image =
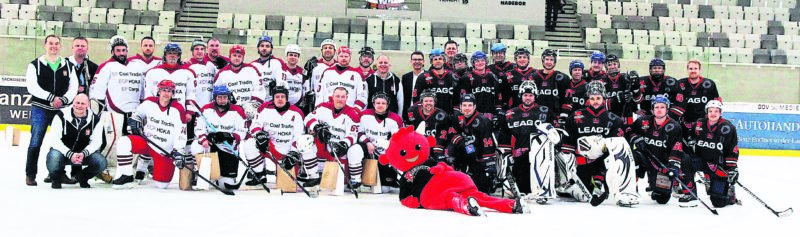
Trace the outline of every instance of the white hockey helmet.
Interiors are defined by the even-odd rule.
[[[303,134],[305,135],[300,135],[295,142],[295,144],[298,150],[302,153],[315,153],[318,151],[317,150],[313,135],[307,134]]]
[[[109,39],[109,51],[113,52],[115,46],[125,46],[126,48],[128,47],[128,43],[127,40],[123,37],[119,35],[116,35]]]
[[[332,45],[335,50],[337,47],[336,43],[331,39],[326,39],[321,42],[320,47],[321,48],[326,45]]]
[[[722,113],[722,105],[723,105],[721,101],[717,100],[711,100],[706,104],[705,108],[705,112],[708,113],[709,108],[718,108]]]
[[[285,55],[287,55],[290,53],[295,53],[299,55],[301,54],[301,49],[299,45],[295,44],[290,44],[286,46],[285,51]]]

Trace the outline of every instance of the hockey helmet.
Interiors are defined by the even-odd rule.
[[[375,52],[372,48],[368,46],[363,46],[359,52],[359,55],[362,56],[368,55],[370,58],[374,58]]]
[[[468,64],[468,59],[465,53],[459,53],[455,55],[453,59],[454,62],[457,63],[461,62],[466,64],[467,62]]]
[[[486,61],[487,59],[487,55],[481,51],[477,51],[473,53],[471,57],[471,63],[474,68],[474,66],[476,61],[478,60],[482,60]]]
[[[215,98],[220,95],[224,95],[231,96],[232,94],[232,92],[228,89],[226,85],[216,85],[218,86],[214,86],[212,93],[214,98]]]
[[[613,54],[609,54],[606,58],[605,62],[603,63],[607,64],[612,62],[616,62],[619,63],[619,57],[617,55]]]
[[[514,52],[514,56],[515,58],[520,55],[524,55],[530,57],[531,52],[526,48],[519,48]]]
[[[650,61],[649,65],[649,69],[651,69],[651,71],[654,66],[662,66],[665,70],[666,68],[665,62],[662,59],[658,58],[654,58]]]
[[[109,50],[113,53],[115,47],[118,46],[123,46],[127,48],[128,48],[128,44],[127,40],[123,37],[118,35],[116,35],[112,37],[109,42]]]
[[[230,48],[229,52],[229,56],[231,56],[235,53],[239,53],[240,54],[244,57],[246,53],[246,52],[243,46],[241,45],[234,45]]]
[[[287,44],[285,51],[286,55],[288,55],[290,53],[295,53],[299,55],[301,54],[301,50],[299,45],[295,44],[289,44],[288,46]]]
[[[206,47],[206,43],[202,40],[200,39],[194,39],[191,44],[190,50],[194,50],[196,46],[203,46],[204,48]]]
[[[263,35],[259,37],[256,47],[262,43],[262,42],[266,42],[270,43],[270,46],[273,46],[273,41],[272,37],[265,35]]]
[[[591,56],[590,58],[590,62],[592,62],[599,61],[600,63],[604,63],[606,58],[604,54],[602,52],[598,51],[594,51]]]
[[[658,95],[654,97],[653,98],[651,101],[651,106],[654,107],[655,107],[656,104],[659,103],[665,104],[668,109],[670,106],[670,102],[668,98],[663,95]]]
[[[506,52],[507,48],[506,47],[503,43],[496,43],[492,45],[491,50],[492,53],[501,52]]]
[[[337,51],[337,54],[351,54],[351,51],[349,47],[347,46],[340,46]]]
[[[160,90],[167,90],[174,91],[176,87],[176,86],[171,80],[167,79],[163,79],[157,84],[157,88]]]
[[[579,60],[574,60],[570,62],[569,66],[570,74],[574,68],[580,68],[582,72],[584,69],[584,64]]]
[[[531,93],[535,96],[539,95],[538,94],[538,90],[536,85],[534,81],[530,80],[525,80],[527,81],[523,81],[519,88],[519,96],[521,99],[523,95],[527,93]]]
[[[335,50],[337,46],[335,43],[332,39],[326,39],[321,42],[320,47],[321,48],[326,45],[332,45]]]
[[[606,98],[606,92],[605,85],[602,81],[598,80],[596,80],[591,82],[586,85],[587,91],[586,95],[588,96],[593,95],[599,95],[603,97],[604,98]]]
[[[467,93],[468,94],[464,94],[461,98],[461,102],[462,104],[466,102],[470,102],[474,104],[476,103],[476,98],[473,94]]]
[[[555,63],[556,61],[557,63],[557,55],[555,51],[551,49],[546,49],[542,52],[541,58],[542,62],[544,62],[545,58],[549,56],[553,57]]]
[[[722,105],[723,105],[721,101],[714,99],[716,100],[711,100],[706,104],[705,109],[706,113],[708,113],[708,110],[711,108],[718,108],[722,113]]]
[[[288,90],[282,82],[280,85],[277,85],[271,88],[270,93],[273,97],[274,96],[278,94],[283,94],[287,96],[288,98],[289,92]]]
[[[377,92],[372,96],[372,100],[373,106],[376,100],[377,99],[383,99],[386,101],[387,105],[389,105],[391,101],[389,99],[388,95],[384,92]]]
[[[425,89],[420,95],[420,102],[425,98],[429,97],[434,99],[435,102],[436,100],[436,93],[431,89]]]
[[[439,56],[443,57],[445,56],[444,51],[440,48],[435,48],[430,51],[429,56],[430,60],[432,61],[434,57],[439,57]]]
[[[163,58],[166,59],[167,54],[177,54],[178,56],[178,62],[180,65],[180,59],[182,54],[182,50],[180,46],[176,43],[167,43],[164,48],[164,51]]]

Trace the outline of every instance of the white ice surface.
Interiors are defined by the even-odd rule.
[[[227,196],[215,191],[180,192],[175,183],[167,190],[159,190],[147,185],[127,190],[113,190],[107,184],[93,183],[93,189],[81,189],[75,185],[66,185],[60,190],[54,190],[42,180],[47,173],[43,157],[39,162],[38,187],[29,187],[24,185],[24,170],[27,145],[9,147],[0,140],[0,185],[5,186],[0,204],[0,237],[33,236],[248,236],[464,236],[646,236],[798,236],[800,225],[796,214],[786,218],[776,217],[741,189],[736,190],[744,205],[721,208],[717,217],[701,206],[693,208],[680,208],[674,198],[666,205],[658,205],[642,192],[641,204],[633,208],[616,207],[609,201],[598,207],[561,200],[546,205],[530,204],[531,215],[512,215],[490,211],[486,217],[469,217],[453,212],[405,208],[400,204],[396,194],[362,194],[358,200],[349,193],[339,196],[322,195],[314,200],[301,193],[281,194],[276,189],[270,194],[260,190],[238,191],[235,196]],[[800,166],[800,158],[758,157],[744,155],[740,159],[741,181],[775,209],[781,210],[791,207],[800,207],[800,196],[796,171]],[[701,199],[708,201],[708,197],[701,190]]]

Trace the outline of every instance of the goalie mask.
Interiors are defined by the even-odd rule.
[[[521,85],[520,84],[519,95],[521,99],[523,95],[527,93],[530,93],[537,97],[538,93],[538,90],[534,81],[529,80],[527,81],[523,81]]]
[[[605,85],[604,83],[598,80],[597,81],[593,81],[589,83],[586,85],[587,91],[587,96],[595,95],[599,95],[603,97],[604,98],[606,98],[606,94]]]

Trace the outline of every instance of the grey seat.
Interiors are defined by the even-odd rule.
[[[698,8],[698,18],[714,19],[715,17],[715,13],[711,5],[699,5]]]
[[[81,32],[82,27],[83,29],[83,24],[79,22],[65,22],[63,26],[62,32],[65,37],[76,37],[80,36]]]
[[[53,6],[39,5],[38,8],[38,20],[48,21],[52,21],[54,19],[54,15],[57,9]]]
[[[95,4],[95,7],[100,8],[111,8],[113,7],[115,3],[113,2],[128,2],[128,7],[129,9],[131,0],[97,0]]]
[[[612,28],[617,29],[627,29],[629,28],[627,18],[624,16],[612,16]]]
[[[225,43],[229,43],[229,41],[230,29],[226,28],[216,28],[213,30],[212,37],[219,39],[220,42]]]
[[[81,31],[81,36],[88,38],[98,38],[99,28],[99,24],[97,23],[88,23],[83,25],[83,29]]]
[[[649,16],[645,16],[643,17],[644,21],[644,29],[652,31],[656,30],[660,30],[660,25],[657,17]]]
[[[710,33],[706,32],[697,32],[697,38],[696,36],[697,42],[696,46],[701,47],[712,47],[713,45],[712,40],[711,42],[711,37]]]
[[[331,32],[315,32],[314,35],[314,40],[313,45],[316,46],[320,46],[323,40],[324,41],[326,39],[332,39],[333,35],[333,33]]]
[[[677,3],[678,4],[688,5],[691,4],[691,0],[678,0]]]
[[[513,25],[505,24],[497,24],[496,27],[497,38],[500,39],[514,39],[514,29]]]
[[[400,50],[400,36],[396,35],[383,35],[382,44],[382,49],[385,50]]]
[[[166,0],[164,1],[163,10],[166,11],[180,11],[181,9],[181,0]]]
[[[64,6],[56,6],[53,18],[54,21],[71,22],[72,20],[72,7]]]
[[[451,37],[457,37],[464,38],[466,34],[466,24],[464,23],[451,23],[449,24],[448,25],[448,35]]]
[[[751,0],[737,0],[737,6],[750,7],[751,5]]]
[[[124,24],[128,24],[135,25],[140,24],[140,18],[142,14],[142,10],[126,9],[123,18],[123,22]]]
[[[602,43],[587,43],[585,47],[588,50],[603,51],[603,53],[606,49],[606,45]]]
[[[729,47],[730,43],[729,38],[728,38],[726,33],[712,33],[711,38],[713,46],[714,47]]]
[[[280,16],[270,15],[271,16],[266,16],[266,30],[277,30],[282,31],[283,29],[284,20],[284,16]]]
[[[761,35],[761,48],[764,49],[777,49],[777,36],[773,35]]]
[[[29,0],[12,0],[8,1],[8,3],[13,4],[29,4]]]
[[[644,30],[644,20],[642,16],[629,16],[627,17],[628,25],[629,29],[636,30]]]
[[[768,28],[767,30],[769,35],[783,35],[785,31],[784,27],[782,22],[778,21],[769,21],[768,24]]]
[[[771,63],[771,59],[770,50],[764,49],[753,49],[753,59],[754,63],[768,64]]]
[[[800,22],[800,8],[792,8],[794,9],[790,9],[790,17],[789,21],[798,22]]]
[[[617,31],[614,29],[601,29],[601,42],[607,44],[616,44],[618,41],[617,35]]]
[[[606,49],[605,51],[607,55],[612,54],[618,55],[618,56],[623,54],[623,50],[621,45],[615,44],[608,44],[606,45]]]
[[[447,37],[448,26],[447,23],[441,22],[431,22],[431,36],[434,37]]]
[[[657,45],[659,46],[655,46],[655,57],[660,58],[664,60],[672,60],[673,56],[672,55],[672,51],[670,47],[665,45]]]
[[[771,63],[774,64],[787,64],[787,55],[785,50],[781,49],[775,49],[777,50],[772,50],[770,51],[771,55]]]
[[[116,35],[117,31],[117,25],[115,24],[101,23],[99,26],[97,36],[102,39],[109,39],[115,35]]]
[[[143,11],[140,18],[140,24],[145,25],[158,25],[159,21],[159,16],[160,16],[158,11]]]
[[[131,7],[131,0],[113,0],[113,6],[110,8],[123,9],[130,9]],[[98,4],[99,6],[99,1]]]
[[[360,34],[365,34],[367,33],[367,29],[368,21],[366,18],[356,18],[350,20],[350,26],[349,33]]]
[[[667,4],[661,3],[653,3],[652,6],[652,16],[657,17],[668,17],[669,15],[669,10],[667,6]]]
[[[597,26],[597,20],[595,15],[588,14],[587,14],[580,15],[580,19],[579,17],[581,27],[584,28],[596,28]]]
[[[529,26],[529,39],[532,40],[546,40],[546,36],[545,34],[546,30],[544,26],[540,26],[533,25]]]
[[[333,21],[333,33],[349,33],[350,29],[350,19],[346,18],[334,18]]]

